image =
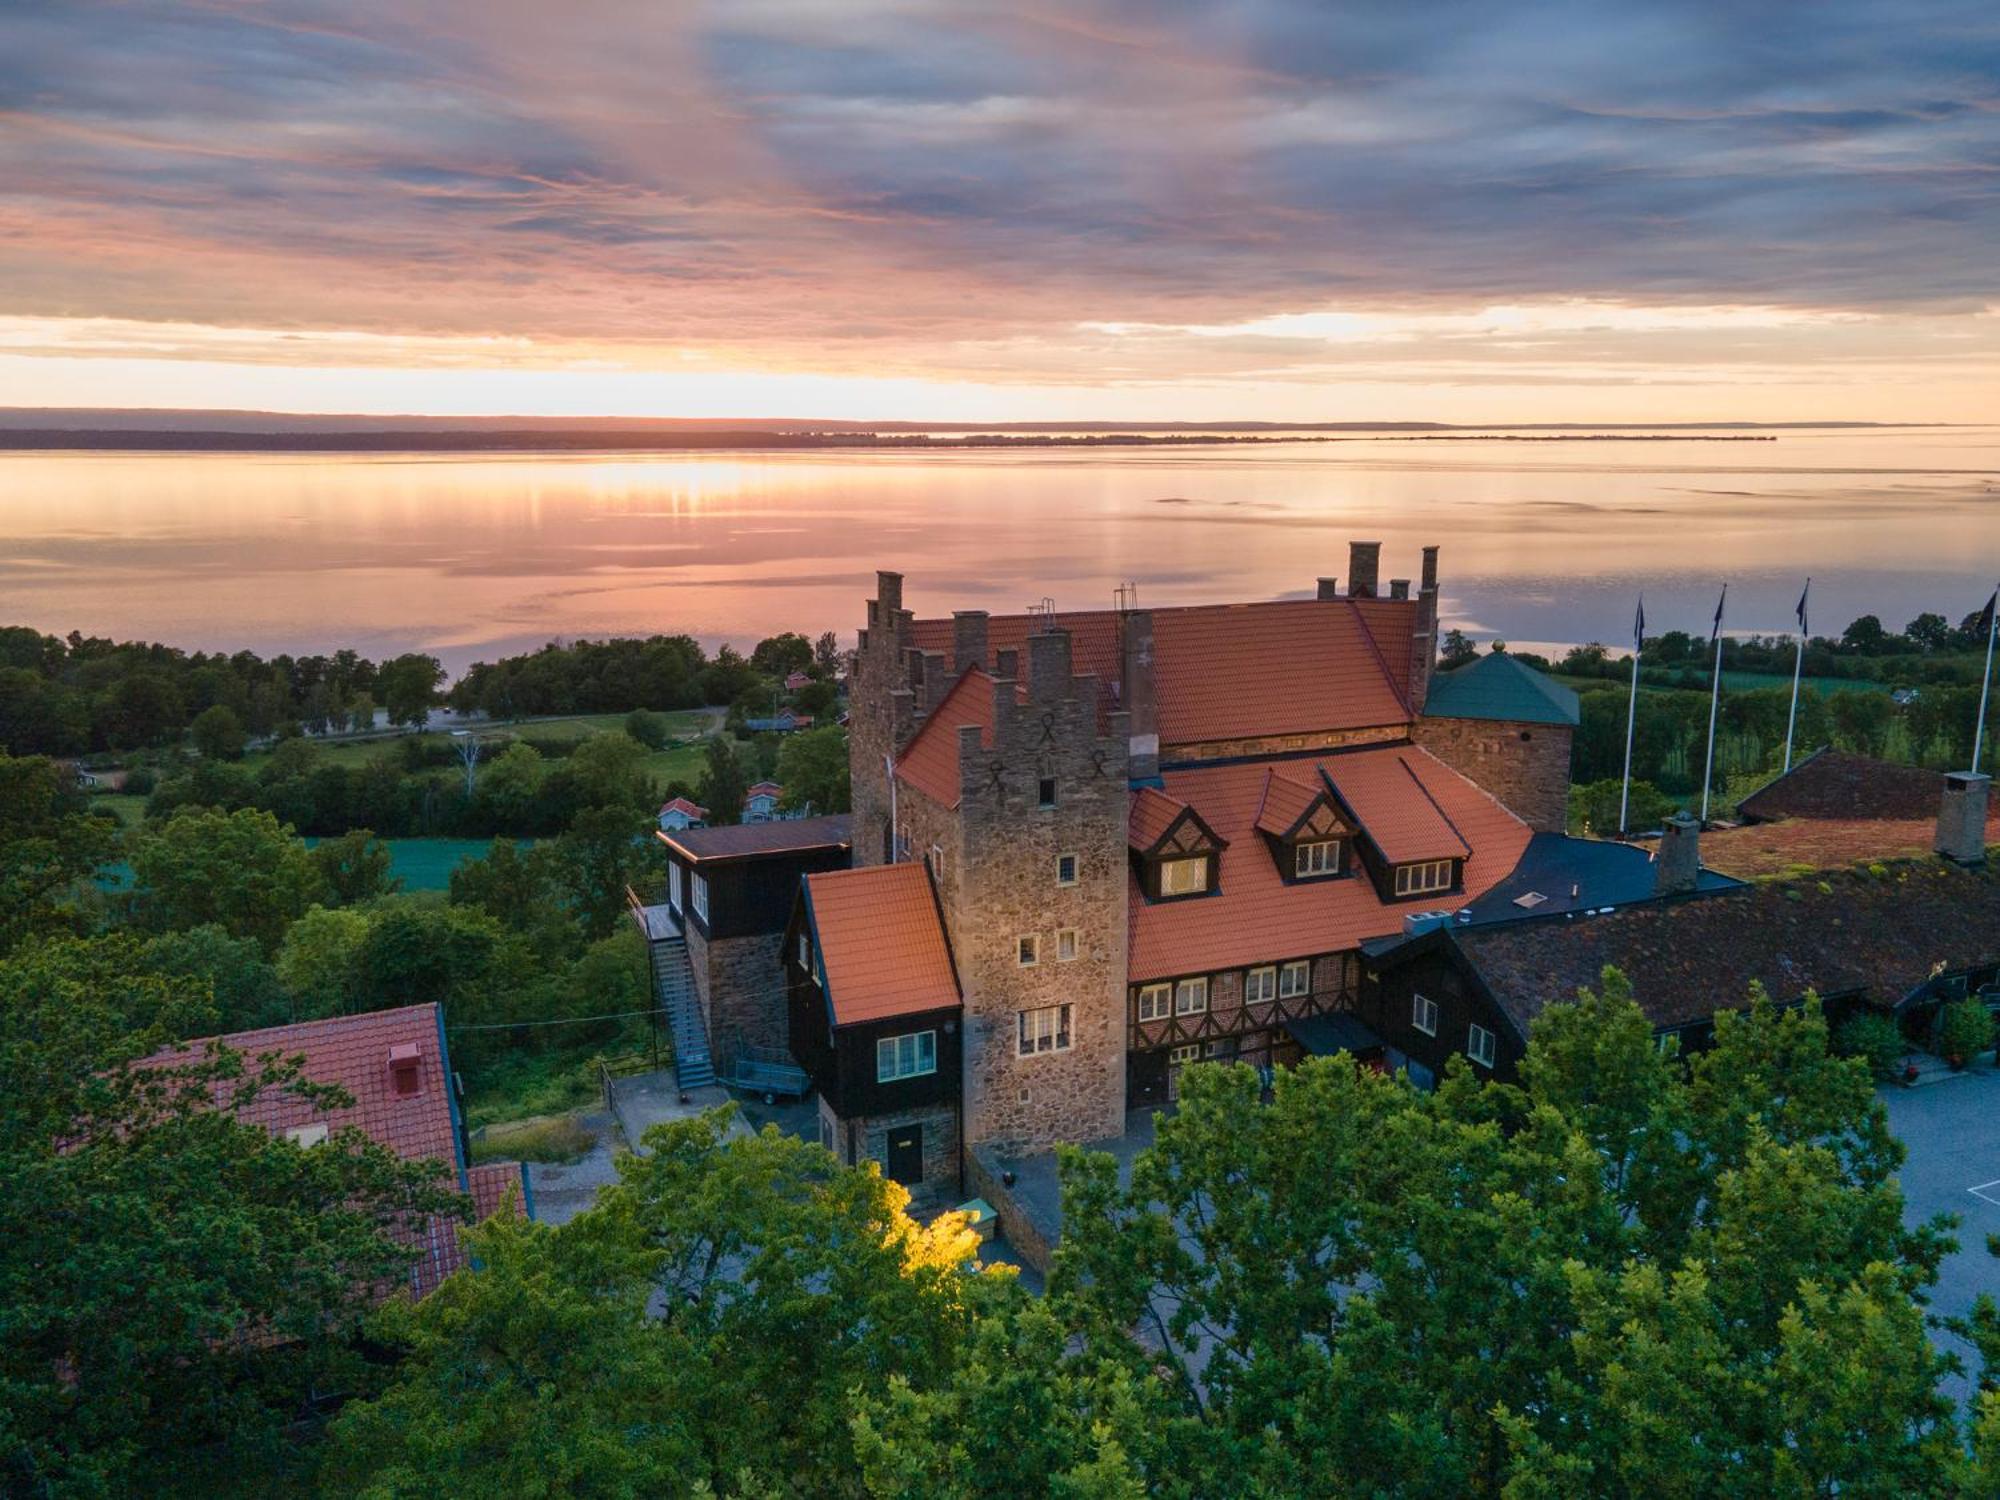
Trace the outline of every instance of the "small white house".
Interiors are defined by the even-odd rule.
[[[677,797],[671,799],[660,807],[657,819],[659,828],[664,832],[671,832],[706,826],[708,811],[685,797]]]

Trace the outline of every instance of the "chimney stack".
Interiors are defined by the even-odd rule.
[[[1933,849],[1941,856],[1961,865],[1976,866],[1983,864],[1986,856],[1986,827],[1991,778],[1985,773],[1969,772],[1949,772],[1945,776]]]
[[[1322,577],[1317,580],[1317,600],[1322,601],[1334,600],[1340,597],[1338,589],[1337,578],[1329,577]]]
[[[954,640],[954,676],[961,675],[971,667],[984,667],[987,660],[989,614],[982,610],[954,611],[953,618]]]
[[[1420,580],[1420,592],[1435,592],[1438,586],[1437,563],[1440,549],[1436,544],[1422,548],[1422,564]]]
[[[1390,583],[1390,592],[1389,597],[1393,600],[1405,600],[1409,599],[1410,579],[1392,579]]]
[[[1661,896],[1689,893],[1697,888],[1700,870],[1699,853],[1699,822],[1692,814],[1681,810],[1665,821],[1655,857],[1655,894]]]
[[[1159,749],[1153,623],[1150,611],[1134,609],[1120,613],[1122,661],[1121,670],[1120,705],[1128,717],[1128,775],[1133,782],[1157,779],[1159,769]]]
[[[1053,705],[1071,694],[1071,638],[1067,629],[1055,628],[1032,632],[1028,638],[1030,700],[1039,705]]]
[[[995,665],[994,674],[997,680],[1012,682],[1019,682],[1019,650],[1011,649],[1002,649],[995,653]]]
[[[1422,563],[1419,583],[1417,620],[1413,629],[1411,647],[1410,696],[1414,711],[1422,715],[1427,701],[1429,680],[1436,666],[1438,631],[1438,546],[1433,545],[1422,548]]]
[[[1376,598],[1381,542],[1350,542],[1350,572],[1349,598]]]

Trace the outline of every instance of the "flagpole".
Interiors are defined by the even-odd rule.
[[[1709,721],[1701,812],[1701,822],[1704,827],[1708,820],[1712,774],[1713,752],[1719,700],[1719,684],[1722,650],[1720,633],[1726,596],[1726,583],[1718,606],[1714,627],[1715,656],[1712,679],[1711,711]]]
[[[1800,626],[1795,657],[1795,666],[1784,761],[1784,772],[1789,773],[1792,763],[1794,735],[1802,668],[1802,659],[1807,630],[1805,611],[1806,594],[1802,593],[1799,609]],[[1810,577],[1806,581],[1806,590],[1809,594]]]
[[[1643,642],[1643,596],[1641,596],[1635,621],[1635,642],[1632,664],[1631,683],[1628,699],[1628,718],[1619,824],[1619,832],[1622,837],[1628,830],[1629,794],[1637,695],[1639,683],[1640,656]]]
[[[1975,729],[1975,741],[1971,769],[1974,774],[1978,773],[1983,742],[1983,730],[1986,717],[1993,662],[1996,631],[2000,631],[2000,606],[1989,603],[1989,634],[1978,714]],[[2000,588],[1996,588],[1996,598],[2000,598]]]

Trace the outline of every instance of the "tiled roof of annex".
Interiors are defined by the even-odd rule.
[[[805,898],[834,1024],[842,1026],[954,1007],[961,1002],[956,976],[926,867],[920,863],[898,863],[806,875]]]
[[[1166,607],[1152,610],[1158,732],[1163,746],[1408,724],[1409,646],[1419,604],[1413,600],[1338,598]],[[1105,709],[1117,707],[1122,668],[1118,611],[1059,612],[1054,622],[1071,633],[1073,671],[1097,676]],[[1048,624],[1042,615],[991,616],[987,636],[990,658],[1005,650],[1019,652],[1019,672],[1027,672],[1027,637]],[[954,622],[948,618],[913,621],[912,645],[951,656]]]
[[[1187,803],[1228,846],[1220,858],[1217,890],[1205,896],[1148,903],[1135,877],[1130,887],[1129,978],[1139,983],[1338,951],[1398,929],[1408,904],[1382,902],[1367,875],[1288,883],[1256,826],[1273,771],[1296,780],[1325,775],[1343,796],[1354,785],[1368,788],[1360,800],[1387,832],[1399,863],[1413,846],[1405,822],[1427,828],[1434,816],[1467,847],[1462,891],[1425,898],[1423,909],[1448,910],[1474,898],[1510,873],[1527,846],[1531,831],[1488,794],[1423,750],[1407,744],[1322,755],[1231,762],[1164,772],[1165,796]],[[1392,800],[1398,777],[1408,788]],[[1428,811],[1405,812],[1413,804]]]

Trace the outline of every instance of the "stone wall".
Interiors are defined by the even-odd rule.
[[[787,1049],[789,1038],[788,998],[782,964],[783,932],[704,942],[705,962],[697,971],[711,1048],[722,1053],[734,1043]],[[694,952],[694,934],[690,934],[690,957]]]
[[[1313,750],[1330,750],[1353,745],[1401,742],[1408,737],[1409,726],[1402,724],[1360,729],[1167,745],[1161,748],[1161,762],[1170,765],[1194,764],[1212,760],[1255,757]]]
[[[709,961],[709,940],[697,927],[690,914],[682,924],[689,963],[704,1025],[711,1039],[713,1034]]]
[[[884,759],[901,746],[895,719],[895,693],[906,688],[906,672],[903,655],[912,617],[902,606],[902,576],[884,571],[877,574],[877,597],[868,602],[868,624],[861,634],[850,675],[848,737],[852,794],[852,861],[856,867],[885,863],[886,832],[890,819],[890,794]]]
[[[1002,1238],[1024,1263],[1046,1278],[1051,1270],[1054,1247],[1013,1191],[1004,1182],[990,1147],[968,1149],[966,1156],[967,1187],[970,1196],[982,1198],[994,1209]]]
[[[1121,1134],[1125,1103],[1127,892],[1128,724],[1121,712],[1098,734],[1096,679],[1072,676],[1068,634],[1058,629],[1029,637],[1030,702],[1016,703],[1011,681],[997,685],[994,744],[982,747],[976,729],[962,732],[959,858],[945,879],[947,925],[965,999],[964,1092],[967,1142],[1001,1142],[1019,1150]],[[1066,1004],[1072,1008],[1069,1048],[1022,1057],[1017,1040],[1023,1011]],[[1026,967],[1018,959],[1019,938],[1030,933],[1040,939],[1040,962]],[[1057,933],[1069,927],[1079,934],[1077,958],[1057,960]],[[1078,856],[1077,884],[1057,885],[1057,855]],[[1055,806],[1041,807],[1041,782],[1054,781]]]
[[[861,1160],[874,1160],[887,1176],[888,1140],[891,1131],[911,1124],[921,1125],[923,1132],[923,1182],[909,1187],[914,1212],[954,1206],[966,1198],[960,1176],[959,1126],[956,1108],[947,1103],[857,1120],[856,1142]]]
[[[1573,731],[1569,726],[1445,718],[1421,718],[1414,727],[1412,738],[1419,745],[1481,787],[1538,832],[1565,832]]]

